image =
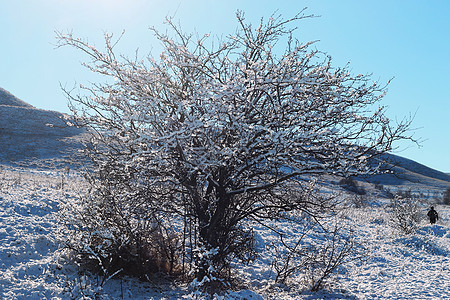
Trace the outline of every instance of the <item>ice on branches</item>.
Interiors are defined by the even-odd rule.
[[[166,229],[171,220],[184,220],[183,230],[198,237],[189,247],[184,241],[184,255],[192,256],[195,248],[201,243],[208,250],[217,249],[212,258],[216,274],[221,274],[233,257],[249,262],[254,255],[252,230],[244,225],[244,221],[280,218],[285,211],[319,211],[328,204],[319,197],[314,200],[302,198],[304,176],[335,174],[344,176],[363,175],[379,170],[370,159],[393,149],[393,142],[411,138],[408,134],[410,119],[394,125],[386,116],[384,108],[379,105],[385,91],[385,86],[372,83],[367,75],[351,75],[348,66],[334,67],[329,56],[309,46],[313,43],[301,43],[293,38],[294,29],[288,27],[305,17],[302,13],[289,20],[274,17],[254,29],[245,23],[243,13],[237,13],[239,28],[235,33],[218,42],[206,34],[200,40],[184,32],[168,19],[169,33],[152,30],[165,49],[157,58],[151,56],[145,61],[128,59],[115,53],[112,36],[106,35],[106,51],[101,51],[70,35],[59,35],[59,44],[72,46],[86,53],[92,61],[87,65],[92,71],[113,79],[108,83],[84,87],[88,96],[68,94],[78,123],[90,129],[93,143],[88,153],[97,167],[95,178],[100,181],[100,196],[112,199],[132,236],[143,221]],[[196,274],[200,282],[209,271],[206,267]],[[284,49],[280,51],[280,44],[287,41]]]

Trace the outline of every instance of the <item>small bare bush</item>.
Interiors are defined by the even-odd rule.
[[[366,195],[362,195],[356,194],[349,197],[350,203],[353,207],[358,208],[362,208],[367,206],[368,204],[368,200]]]
[[[351,262],[356,260],[361,261],[365,260],[366,256],[364,248],[355,240],[353,231],[347,228],[336,226],[330,231],[325,233],[325,239],[317,245],[314,245],[309,248],[307,253],[309,254],[306,258],[305,271],[310,287],[311,291],[315,292],[323,288],[324,284],[341,268],[343,268]]]
[[[66,224],[67,229],[63,237],[66,247],[72,250],[77,254],[78,260],[83,266],[108,278],[113,274],[121,273],[136,276],[147,281],[151,275],[156,274],[177,275],[180,271],[180,264],[179,253],[181,244],[179,234],[172,228],[162,222],[163,218],[157,214],[150,206],[144,207],[142,201],[131,194],[126,197],[122,197],[107,187],[104,180],[98,182],[95,178],[89,177],[89,181],[94,192],[84,194],[78,199],[63,206],[61,218]],[[107,180],[111,183],[112,177]]]
[[[364,261],[367,255],[364,247],[355,239],[353,231],[347,226],[337,223],[320,226],[305,227],[305,232],[299,235],[295,243],[291,243],[285,242],[285,237],[280,234],[281,242],[284,248],[276,247],[274,249],[277,259],[271,264],[276,273],[276,277],[275,282],[285,284],[295,275],[302,275],[307,286],[314,292],[323,288],[326,282],[333,280],[338,271],[343,269],[353,261]]]
[[[390,206],[392,210],[390,222],[391,226],[406,234],[410,234],[414,232],[417,228],[417,226],[421,219],[420,206],[420,199],[416,197],[409,192],[398,194],[391,200]]]

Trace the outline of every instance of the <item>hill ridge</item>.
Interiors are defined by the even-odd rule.
[[[0,87],[0,105],[10,106],[23,107],[33,108],[35,107],[22,100],[18,98],[6,90]]]
[[[400,167],[406,170],[415,172],[420,174],[424,176],[445,181],[450,182],[450,174],[432,168],[411,159],[403,157],[393,154],[389,154],[390,157],[386,160],[396,166]]]
[[[71,119],[69,115],[55,111],[36,108],[17,98],[5,90],[0,88],[0,163],[15,164],[25,162],[30,166],[36,164],[37,162],[45,164],[49,161],[61,161],[70,154],[75,153],[81,146],[81,135],[84,131],[79,128],[67,126],[66,120]]]

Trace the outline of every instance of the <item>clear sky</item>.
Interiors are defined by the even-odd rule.
[[[87,83],[90,73],[79,64],[87,58],[71,48],[56,49],[55,30],[66,32],[71,31],[78,37],[85,38],[101,48],[104,32],[119,34],[126,30],[118,50],[132,57],[137,47],[142,55],[151,50],[157,55],[158,46],[148,29],[151,25],[162,30],[165,16],[174,16],[186,31],[223,35],[233,32],[237,25],[234,12],[239,9],[245,12],[248,20],[257,23],[261,17],[268,17],[275,11],[287,18],[292,16],[303,8],[308,7],[307,13],[321,16],[299,22],[296,37],[301,41],[320,40],[315,46],[320,50],[328,52],[333,58],[335,66],[341,66],[349,62],[354,73],[372,73],[374,80],[385,82],[394,77],[384,102],[389,108],[389,117],[399,119],[414,114],[415,137],[422,139],[421,147],[408,143],[396,144],[400,148],[394,153],[411,159],[441,171],[450,173],[450,1],[440,0],[421,1],[411,0],[382,0],[374,1],[352,0],[277,1],[253,0],[80,0],[0,0],[0,86],[37,108],[67,112],[67,102],[59,85],[71,87],[76,83]]]

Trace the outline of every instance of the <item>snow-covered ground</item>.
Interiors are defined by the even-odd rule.
[[[429,204],[423,206],[423,219],[416,233],[408,236],[401,235],[389,226],[389,215],[386,208],[388,201],[380,199],[369,199],[371,203],[378,204],[362,208],[352,208],[345,212],[343,221],[352,227],[359,242],[365,245],[368,254],[366,263],[355,262],[340,270],[333,281],[327,284],[327,289],[316,293],[309,292],[302,280],[302,273],[295,276],[288,287],[274,283],[275,273],[272,264],[274,258],[272,245],[276,243],[275,234],[261,227],[254,227],[257,234],[257,248],[261,252],[258,258],[251,266],[240,266],[235,275],[241,280],[242,290],[228,293],[224,298],[233,299],[450,299],[450,206],[435,205],[441,219],[434,225],[428,224],[425,215]],[[89,276],[69,261],[68,254],[59,242],[58,207],[61,203],[68,203],[81,189],[81,180],[74,171],[24,169],[1,166],[0,171],[0,299],[83,299],[89,299],[96,292],[106,299],[189,299],[192,295],[185,284],[162,282],[145,283],[129,278],[118,278],[109,280],[100,291],[97,286],[97,276]]]
[[[60,271],[62,266],[59,262],[60,248],[55,238],[55,233],[57,229],[56,217],[58,209],[57,200],[65,196],[58,186],[58,175],[46,172],[33,172],[29,170],[16,170],[3,166],[0,171],[0,299],[25,299],[29,298],[42,299],[63,295],[65,277]]]

